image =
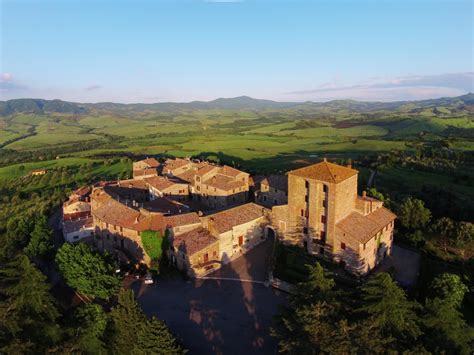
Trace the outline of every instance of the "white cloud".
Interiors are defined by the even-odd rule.
[[[4,72],[0,74],[0,81],[6,81],[6,82],[14,80],[13,79],[13,77],[11,73]]]
[[[435,75],[417,75],[396,77],[391,79],[381,80],[378,78],[369,78],[368,82],[350,85],[331,84],[325,83],[318,86],[314,89],[294,91],[286,93],[287,97],[291,97],[297,100],[305,99],[314,101],[321,100],[346,99],[391,101],[398,100],[414,100],[446,96],[454,96],[463,94],[474,91],[474,72],[466,72],[464,73],[451,73]]]

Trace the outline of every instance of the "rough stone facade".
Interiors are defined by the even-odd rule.
[[[293,171],[288,173],[288,205],[273,207],[272,211],[272,226],[278,233],[283,242],[304,246],[310,254],[322,256],[340,262],[348,270],[354,273],[364,274],[371,269],[384,257],[391,254],[394,214],[384,208],[381,202],[373,199],[369,202],[373,208],[368,208],[365,202],[361,202],[357,194],[357,171],[349,167],[344,167],[324,161],[324,162]],[[371,226],[367,229],[359,228],[360,234],[355,236],[343,229],[358,224]]]

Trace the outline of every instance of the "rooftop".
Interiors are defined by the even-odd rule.
[[[245,186],[245,182],[238,180],[237,182],[234,178],[224,175],[218,174],[203,182],[206,184],[210,186],[224,191],[228,191],[239,188],[243,186]]]
[[[158,168],[160,165],[159,161],[154,158],[147,158],[141,161],[142,162],[146,164],[151,168]]]
[[[153,177],[144,179],[146,183],[155,188],[161,191],[166,189],[174,185],[179,184],[186,184],[186,182],[182,180],[178,179],[173,179],[167,178],[160,176],[155,176]]]
[[[188,232],[173,237],[173,246],[177,248],[185,253],[190,256],[201,250],[206,247],[218,242],[218,239],[213,236],[205,229],[201,228],[197,228]]]
[[[239,206],[213,214],[209,215],[208,219],[211,225],[216,229],[218,233],[223,233],[232,230],[236,226],[253,221],[264,216],[266,209],[254,203],[248,203],[243,205]]]
[[[325,161],[319,163],[298,169],[289,172],[290,175],[316,180],[322,181],[330,183],[338,183],[343,181],[353,176],[358,174],[358,171],[354,169]]]
[[[384,207],[380,207],[371,213],[365,216],[357,212],[353,212],[341,221],[337,223],[337,227],[347,235],[354,242],[363,244],[367,242],[384,227],[395,219],[396,215]]]
[[[270,175],[270,176],[263,178],[260,183],[263,184],[267,185],[272,188],[275,188],[279,190],[287,192],[288,190],[288,177],[285,175]]]
[[[165,219],[166,225],[171,227],[175,227],[201,223],[201,221],[197,213],[191,212],[193,213],[188,213],[170,216],[166,216]]]

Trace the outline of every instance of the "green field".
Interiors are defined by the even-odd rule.
[[[356,158],[369,154],[413,149],[413,141],[447,141],[451,149],[467,152],[474,152],[474,113],[466,108],[471,99],[468,94],[462,106],[457,99],[449,100],[441,99],[427,103],[419,102],[407,103],[392,107],[378,103],[360,103],[352,101],[330,102],[326,104],[303,103],[295,106],[252,108],[253,103],[261,104],[258,100],[246,99],[244,106],[238,108],[210,107],[200,104],[196,108],[185,104],[174,104],[160,109],[155,106],[116,106],[112,104],[90,106],[84,114],[58,112],[42,113],[21,112],[0,116],[0,163],[3,155],[7,157],[0,171],[0,177],[19,177],[35,167],[64,166],[102,160],[107,157],[160,155],[213,157],[224,162],[243,164],[259,170],[285,170],[297,162],[310,161],[325,155]],[[24,168],[18,171],[18,164],[25,160]]]

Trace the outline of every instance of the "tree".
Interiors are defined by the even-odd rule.
[[[367,190],[368,195],[377,199],[381,201],[385,201],[385,197],[381,192],[377,191],[377,189],[372,187]]]
[[[474,331],[463,319],[460,313],[449,300],[443,300],[439,298],[428,299],[425,308],[424,324],[426,328],[425,344],[435,353],[462,354],[471,354],[474,344]]]
[[[89,296],[93,296],[106,299],[117,293],[120,286],[120,280],[115,273],[114,266],[107,258],[96,252],[92,252],[90,248],[84,243],[79,243],[75,244],[65,243],[58,251],[56,255],[56,262],[60,271],[64,277],[68,285]]]
[[[60,336],[60,327],[55,323],[59,315],[54,300],[49,291],[49,287],[46,283],[46,277],[39,271],[35,267],[26,256],[20,255],[4,265],[0,269],[0,352],[10,353],[43,352],[58,341]]]
[[[380,273],[369,279],[366,284],[361,287],[361,294],[362,304],[357,311],[368,316],[368,318],[375,326],[379,327],[385,335],[392,336],[399,339],[416,339],[421,333],[420,329],[417,323],[417,317],[415,310],[419,308],[416,303],[408,301],[404,291],[397,286],[388,273]]]
[[[459,308],[463,300],[465,293],[469,290],[467,286],[462,282],[460,277],[457,275],[449,273],[443,273],[434,279],[431,285],[431,289],[433,297],[431,298],[438,298],[450,304],[455,308]]]
[[[47,218],[43,215],[37,219],[33,230],[31,233],[31,238],[28,244],[24,250],[25,254],[31,258],[34,257],[45,257],[51,254],[53,250],[52,237],[52,232],[47,223]]]
[[[139,333],[137,346],[140,352],[146,354],[178,354],[184,352],[177,342],[175,338],[164,323],[153,316],[151,319],[146,321],[146,325],[143,329],[143,331]]]
[[[9,219],[6,226],[6,234],[3,240],[4,240],[2,248],[2,257],[8,259],[14,256],[17,251],[22,249],[28,245],[30,239],[30,235],[34,228],[34,217],[30,214],[21,214],[16,216]]]
[[[335,283],[331,276],[317,263],[313,266],[309,266],[309,276],[307,281],[299,284],[294,295],[290,298],[290,307],[286,308],[281,315],[276,318],[275,325],[272,329],[272,335],[279,340],[279,350],[283,352],[311,354],[324,353],[349,353],[351,346],[350,333],[352,329],[342,314],[340,304],[336,298],[337,293],[334,291]]]
[[[141,354],[156,353],[162,354],[169,353],[182,353],[183,351],[165,325],[160,321],[154,318],[148,321],[134,297],[133,291],[121,289],[118,296],[118,304],[112,310],[110,314],[111,320],[109,331],[109,345],[113,353],[120,354],[143,353]]]
[[[474,225],[473,223],[465,222],[460,222],[456,224],[456,227],[453,234],[457,245],[462,247],[474,241]]]
[[[297,305],[302,304],[306,304],[320,300],[329,301],[333,300],[333,290],[335,283],[331,275],[325,271],[321,265],[316,262],[314,266],[306,265],[309,271],[308,281],[298,284],[295,295],[292,297],[292,301]]]
[[[410,197],[403,202],[400,207],[398,213],[398,217],[401,223],[405,228],[410,229],[419,229],[425,227],[431,218],[431,212],[424,205],[424,201],[420,200]]]
[[[63,352],[77,352],[85,354],[105,354],[106,350],[105,345],[102,339],[106,328],[107,327],[108,317],[101,306],[97,304],[87,304],[78,307],[74,312],[73,327],[70,338],[68,340],[63,346]]]

